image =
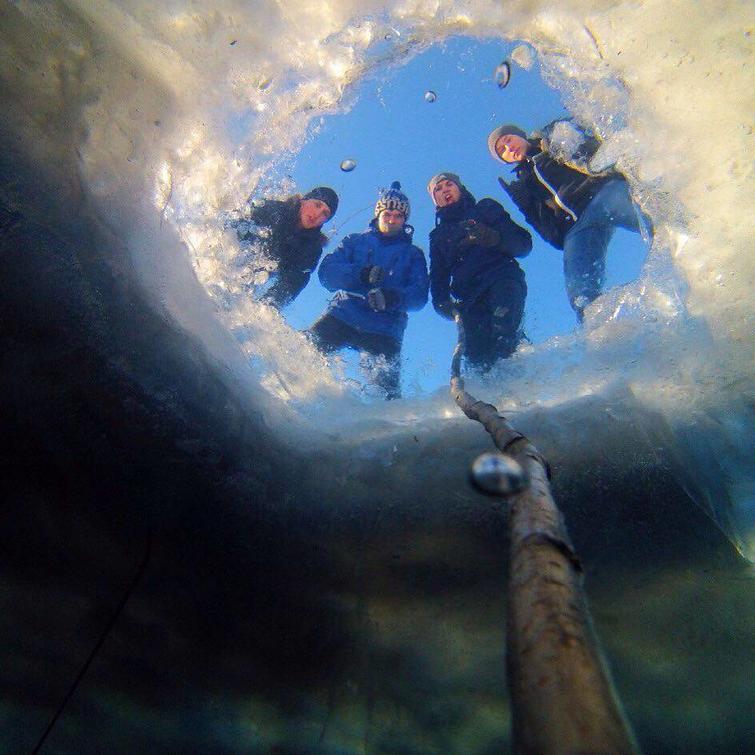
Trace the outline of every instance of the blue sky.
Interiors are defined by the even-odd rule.
[[[434,225],[434,207],[425,186],[431,176],[443,170],[455,171],[478,199],[489,195],[502,203],[515,221],[528,226],[497,184],[499,174],[511,178],[507,167],[491,158],[487,149],[487,134],[500,123],[514,122],[529,131],[567,113],[557,93],[543,84],[536,63],[529,72],[512,63],[511,82],[502,90],[494,82],[494,71],[516,45],[496,41],[484,42],[468,38],[454,38],[419,55],[403,66],[383,69],[360,83],[345,98],[354,104],[347,113],[326,117],[313,125],[311,136],[287,169],[301,192],[317,185],[329,185],[339,193],[340,205],[334,220],[325,226],[325,232],[336,232],[324,253],[333,252],[344,235],[366,229],[379,189],[398,179],[412,203],[410,222],[415,228],[414,242],[429,256],[428,234]],[[564,291],[561,253],[545,243],[533,232],[534,250],[522,263],[529,290],[525,313],[525,332],[534,343],[575,329],[575,320]],[[451,355],[455,342],[455,326],[437,315],[429,302],[422,311],[410,313],[403,349],[402,385],[405,393],[433,390],[447,383]],[[636,278],[646,250],[639,236],[618,229],[608,253],[607,286]],[[331,294],[321,286],[314,273],[308,287],[283,313],[293,328],[305,329],[324,311]],[[356,161],[357,169],[345,174],[339,166],[347,157]],[[354,377],[356,357],[353,353],[346,358]],[[433,103],[424,98],[428,89],[438,95]]]

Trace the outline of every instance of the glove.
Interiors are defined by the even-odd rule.
[[[475,236],[478,244],[487,248],[497,246],[500,242],[500,236],[499,232],[487,225],[478,223],[475,227]]]
[[[385,275],[384,270],[381,266],[374,265],[370,266],[366,266],[361,270],[360,275],[361,282],[365,285],[370,286],[378,286],[383,282]]]
[[[371,309],[381,312],[386,310],[386,298],[383,292],[380,288],[374,288],[368,292],[367,298],[367,302]]]
[[[497,245],[500,241],[500,234],[495,230],[487,225],[470,220],[465,223],[466,231],[466,236],[459,245],[466,246],[474,244],[484,247],[492,247]]]
[[[456,313],[455,304],[451,300],[434,303],[435,310],[444,318],[450,320],[454,320]]]

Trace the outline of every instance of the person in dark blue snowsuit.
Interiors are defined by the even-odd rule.
[[[431,288],[433,305],[437,312],[448,319],[454,319],[455,312],[460,316],[465,338],[464,351],[466,360],[471,366],[486,371],[499,359],[508,357],[514,352],[522,336],[520,330],[527,290],[524,274],[514,257],[525,257],[531,251],[532,241],[529,232],[517,225],[499,203],[487,197],[477,202],[455,173],[444,172],[433,177],[428,184],[428,190],[436,206],[436,227],[430,232]]]
[[[400,191],[400,183],[394,182],[390,188],[382,193],[375,207],[375,212],[368,231],[346,236],[336,250],[323,259],[318,272],[321,284],[337,294],[331,299],[327,312],[308,329],[312,339],[321,351],[328,354],[347,346],[375,358],[374,383],[385,391],[388,399],[400,398],[400,354],[403,336],[408,320],[407,311],[421,310],[428,298],[428,273],[423,251],[412,244],[413,229],[406,224],[410,211],[409,199]]]

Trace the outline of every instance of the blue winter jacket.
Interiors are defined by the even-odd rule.
[[[381,234],[373,225],[367,232],[347,235],[336,250],[323,259],[318,272],[319,279],[326,289],[337,292],[330,302],[328,314],[333,315],[358,331],[388,336],[400,342],[407,324],[407,311],[420,310],[427,303],[429,282],[426,262],[422,250],[412,244],[413,229],[409,226],[398,236],[391,237]],[[380,286],[386,298],[386,310],[374,311],[367,303],[367,294],[372,287],[362,281],[362,269],[375,265],[382,267],[386,276]]]

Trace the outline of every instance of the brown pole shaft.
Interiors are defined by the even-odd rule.
[[[524,468],[530,480],[529,487],[509,499],[510,564],[507,603],[507,677],[512,703],[514,750],[520,755],[621,755],[637,753],[638,749],[625,718],[597,643],[582,585],[581,569],[561,515],[551,494],[546,463],[532,444],[509,424],[492,405],[478,401],[464,390],[462,380],[455,374],[451,390],[457,403],[467,416],[482,423],[500,451],[514,457]]]

